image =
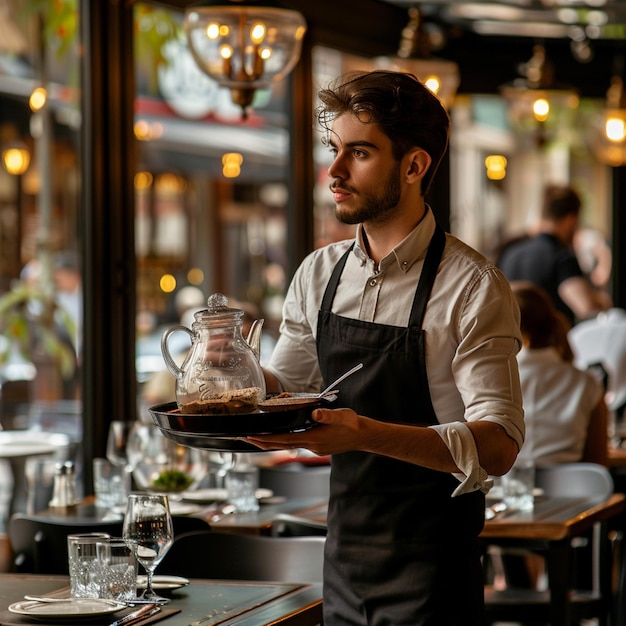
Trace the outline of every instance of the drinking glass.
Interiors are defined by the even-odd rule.
[[[165,603],[169,601],[155,593],[152,587],[152,579],[154,571],[173,543],[173,527],[167,496],[162,494],[145,494],[130,494],[123,526],[123,537],[131,546],[137,560],[146,570],[147,578],[146,589],[136,602],[145,603]]]

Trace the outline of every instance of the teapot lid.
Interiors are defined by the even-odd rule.
[[[218,293],[210,295],[207,301],[207,308],[196,312],[194,316],[196,321],[201,323],[214,322],[232,323],[241,320],[244,315],[244,311],[236,308],[230,308],[228,305],[228,299],[225,295]]]

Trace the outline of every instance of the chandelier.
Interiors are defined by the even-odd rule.
[[[306,30],[305,18],[298,11],[282,8],[271,1],[259,6],[255,1],[239,0],[210,0],[190,6],[185,13],[184,26],[191,54],[200,68],[220,85],[230,89],[233,102],[241,107],[243,119],[247,118],[247,109],[252,102],[256,89],[270,87],[271,83],[285,77],[295,66],[300,58],[302,43]]]

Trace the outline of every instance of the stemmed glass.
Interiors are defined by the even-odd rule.
[[[132,465],[129,459],[127,448],[130,433],[135,425],[134,421],[113,420],[110,424],[108,434],[106,449],[106,458],[114,465],[122,466],[126,467],[127,471],[132,471]]]
[[[156,594],[152,587],[152,580],[154,571],[173,543],[173,525],[167,496],[162,494],[141,494],[130,494],[123,526],[122,537],[132,548],[137,560],[146,570],[147,578],[146,588],[141,596],[134,602],[141,603],[165,603],[169,600]]]

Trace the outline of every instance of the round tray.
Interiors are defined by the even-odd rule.
[[[160,428],[161,431],[165,438],[177,444],[192,448],[196,448],[221,452],[263,452],[265,451],[241,439],[224,437],[214,437],[210,435],[184,433],[170,430],[171,429]],[[313,426],[309,426],[307,429]]]
[[[176,401],[154,406],[149,409],[154,422],[168,439],[190,447],[230,451],[243,451],[260,450],[254,446],[235,438],[256,435],[296,432],[306,430],[316,425],[311,416],[312,411],[317,407],[329,404],[332,400],[323,399],[313,404],[288,410],[274,411],[266,411],[258,410],[252,413],[224,415],[186,414],[180,413]]]

